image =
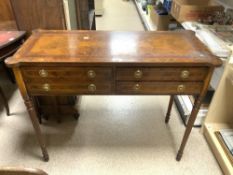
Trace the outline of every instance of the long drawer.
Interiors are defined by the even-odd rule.
[[[106,82],[110,82],[112,79],[112,69],[107,67],[56,67],[24,67],[22,70],[24,78],[26,83],[75,83],[96,82],[100,82],[100,81],[104,83]]]
[[[27,88],[30,93],[34,95],[56,95],[63,94],[61,95],[78,94],[111,94],[112,90],[112,84],[110,83],[104,83],[99,82],[101,83],[83,83],[77,84],[79,83],[71,84],[58,84],[42,83],[44,84],[36,83],[37,84],[33,83],[27,84]]]
[[[200,81],[204,80],[207,74],[208,70],[208,69],[204,67],[190,68],[189,67],[185,68],[174,67],[154,68],[145,68],[138,67],[134,68],[117,68],[116,78],[117,80],[128,81],[133,81],[137,80],[144,81]]]
[[[203,83],[201,82],[191,83],[193,82],[117,82],[116,89],[117,93],[120,94],[166,94],[197,94],[201,92],[203,85]]]

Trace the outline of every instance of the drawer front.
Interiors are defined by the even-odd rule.
[[[51,83],[37,84],[31,83],[26,85],[29,92],[33,95],[56,95],[63,94],[61,95],[78,94],[111,94],[112,90],[112,86],[111,83],[97,83],[99,84],[94,83],[90,83],[74,84],[49,84]]]
[[[118,82],[117,85],[117,93],[120,94],[157,94],[161,95],[165,94],[199,94],[201,91],[204,83],[200,82],[193,83],[189,82]]]
[[[104,67],[105,68],[87,67],[80,67],[82,68],[76,67],[26,67],[22,69],[22,70],[24,78],[27,83],[72,83],[77,82],[75,83],[92,82],[100,82],[98,81],[104,82],[108,82],[112,80],[112,70],[113,69]]]
[[[200,81],[204,80],[208,72],[208,69],[204,67],[196,68],[175,68],[177,67],[171,68],[166,68],[168,67],[160,68],[143,68],[137,67],[139,68],[117,68],[117,72],[116,76],[117,80],[128,81],[142,80],[143,81]]]

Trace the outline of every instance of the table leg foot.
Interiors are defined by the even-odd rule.
[[[177,154],[176,160],[179,161],[181,158],[187,142],[190,134],[193,127],[193,125],[196,119],[197,115],[198,112],[201,104],[202,99],[200,95],[195,101],[190,117],[188,121],[184,135],[182,140],[181,145]]]
[[[73,115],[76,120],[78,120],[80,115],[80,113],[78,112]]]
[[[42,152],[43,156],[43,160],[46,162],[50,161],[49,160],[49,155],[46,149],[47,148],[43,148]]]
[[[178,151],[176,158],[177,161],[180,161],[182,157],[183,153],[184,152]]]
[[[46,148],[44,140],[42,136],[41,130],[40,128],[38,119],[36,110],[35,109],[34,104],[32,98],[29,98],[29,97],[25,99],[25,104],[27,108],[29,115],[30,118],[35,132],[36,133],[36,137],[41,148],[42,154],[43,154],[43,158],[46,162],[47,161],[49,160],[49,156]]]
[[[170,119],[170,115],[167,115],[165,119],[165,123],[167,124],[168,123]]]
[[[7,104],[6,110],[7,116],[10,116],[9,106]]]
[[[6,111],[7,116],[10,116],[10,112],[9,107],[6,96],[5,95],[3,92],[3,91],[0,86],[0,94],[2,97]]]

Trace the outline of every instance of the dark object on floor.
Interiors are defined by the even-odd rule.
[[[3,92],[2,88],[0,86],[0,95],[3,100],[3,103],[6,109],[7,116],[11,115],[10,114],[9,108],[6,96],[5,95]]]
[[[39,169],[30,168],[14,167],[1,167],[0,170],[0,174],[3,175],[48,175],[47,173]]]
[[[40,123],[42,123],[42,120],[43,118],[47,120],[49,119],[49,116],[53,116],[56,117],[57,122],[60,123],[61,123],[62,119],[62,115],[71,115],[77,120],[79,116],[79,112],[77,108],[76,107],[77,102],[78,104],[79,98],[80,97],[74,96],[48,96],[50,97],[43,96],[39,96],[34,98],[35,99],[35,103],[39,114],[38,117]]]

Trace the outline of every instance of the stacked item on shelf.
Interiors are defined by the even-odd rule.
[[[170,12],[171,10],[172,4],[172,0],[164,0],[163,3],[164,10],[165,8],[167,12]],[[160,2],[161,2],[161,1],[160,0]]]
[[[224,58],[228,58],[231,54],[231,50],[226,46],[225,42],[220,39],[214,34],[207,29],[202,29],[204,30],[198,30],[196,31],[196,35],[210,50],[213,54],[219,57]]]
[[[216,12],[220,12],[224,11],[224,7],[222,6],[214,0],[204,0],[206,1],[200,0],[173,0],[171,9],[171,13],[174,18],[178,21],[180,22],[189,21],[198,21],[209,18],[212,14]]]
[[[230,57],[232,53],[232,49],[231,48],[233,44],[233,26],[231,25],[221,25],[215,24],[217,25],[200,25],[202,26],[200,30],[196,30],[196,35],[203,43],[207,45],[207,47],[211,50],[213,54],[224,59],[224,58],[228,58]]]
[[[229,59],[231,54],[232,54],[233,36],[233,26],[229,25],[206,25],[196,22],[183,22],[182,25],[186,30],[191,30],[195,32],[197,37],[211,50],[213,54],[220,57],[224,62],[224,63]],[[212,88],[216,89],[221,77],[223,73],[224,65],[226,64],[223,64],[223,66],[219,68],[215,69],[215,70],[210,83]]]
[[[146,7],[150,6],[149,7],[150,9],[151,5],[147,5],[147,1],[145,0],[134,0],[135,5],[138,12],[139,16],[140,17],[143,24],[146,30],[153,31],[157,30],[156,29],[156,26],[152,23],[150,18],[148,14],[148,10],[146,10],[147,8],[148,9],[149,8],[142,7],[146,5]],[[146,9],[144,11],[143,9],[144,9]]]
[[[173,19],[171,15],[166,11],[167,10],[163,8],[162,4],[159,4],[155,6],[151,6],[147,7],[149,8],[148,12],[149,10],[149,14],[152,24],[153,22],[156,27],[157,27],[157,31],[161,31],[161,30],[165,31],[169,29],[169,25],[172,21]]]
[[[180,28],[180,24],[177,23],[177,22],[170,14],[166,9],[170,10],[172,3],[172,1],[170,0],[134,0],[137,10],[144,25],[146,29],[146,30],[153,31],[159,31],[174,30],[178,28]]]
[[[195,99],[195,96],[189,95],[177,95],[179,96],[175,96],[174,100],[181,117],[181,118],[186,126],[187,124],[187,123],[191,114],[191,110],[192,111]],[[207,114],[209,105],[210,105],[211,100],[214,93],[214,91],[213,89],[209,89],[206,95],[199,111],[196,119],[194,125],[194,127],[200,127],[202,124]]]
[[[232,165],[233,165],[233,129],[220,129],[220,130],[215,132],[215,134],[217,138],[224,150],[224,151],[229,159]]]
[[[211,25],[213,26],[208,26],[208,28],[210,31],[211,32],[224,42],[228,45],[231,46],[233,45],[233,25]]]
[[[155,5],[156,1],[157,0],[136,0],[137,2],[141,4],[141,6],[142,10],[147,12],[147,6],[150,5]]]

